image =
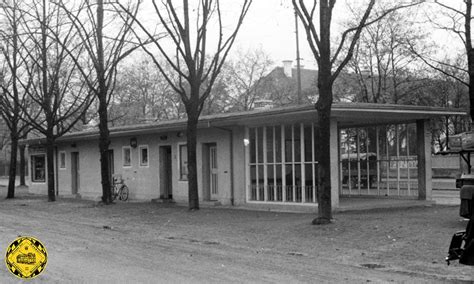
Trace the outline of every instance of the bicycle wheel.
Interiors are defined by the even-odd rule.
[[[118,194],[117,194],[115,185],[111,185],[111,191],[112,201],[114,201],[117,197]]]
[[[119,195],[119,199],[123,201],[127,201],[128,199],[129,194],[129,190],[127,186],[125,184],[120,188]]]

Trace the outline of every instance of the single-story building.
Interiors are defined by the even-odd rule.
[[[197,149],[199,197],[202,202],[216,202],[223,205],[246,206],[317,206],[316,196],[318,175],[315,147],[318,142],[315,133],[316,110],[313,105],[304,105],[242,112],[217,114],[201,117],[198,126],[198,145]],[[333,209],[339,207],[339,196],[358,196],[362,195],[389,196],[427,200],[431,200],[431,140],[430,119],[438,116],[457,115],[466,115],[465,111],[430,107],[351,103],[335,103],[332,108],[331,131],[331,175]],[[176,202],[186,203],[188,198],[186,132],[186,119],[110,128],[110,150],[111,174],[120,174],[129,188],[131,200],[171,199]],[[58,195],[77,195],[83,198],[99,199],[101,195],[100,170],[98,143],[98,129],[69,133],[57,140],[55,155],[55,182]],[[47,194],[46,160],[43,139],[27,139],[30,172],[29,189],[30,193]]]

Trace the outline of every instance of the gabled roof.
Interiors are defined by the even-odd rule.
[[[450,109],[434,107],[380,104],[356,103],[333,103],[332,108],[331,117],[338,121],[338,126],[343,127],[368,126],[370,125],[413,122],[422,119],[429,119],[438,116],[455,115],[466,116],[468,111],[460,109]],[[317,112],[314,105],[298,105],[268,109],[229,113],[224,113],[201,116],[198,125],[198,129],[217,127],[229,127],[236,126],[281,124],[298,122],[313,121],[317,119]],[[186,128],[186,119],[173,120],[114,127],[109,128],[111,138],[116,137],[128,136],[175,131],[184,131]],[[57,139],[58,142],[75,141],[90,139],[96,139],[100,136],[97,129],[89,130],[71,133],[65,135]],[[35,138],[22,141],[25,144],[34,144],[43,143],[42,139]]]

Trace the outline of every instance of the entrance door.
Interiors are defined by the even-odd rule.
[[[76,194],[78,193],[80,184],[79,183],[80,179],[79,178],[79,152],[71,152],[71,186],[72,194]]]
[[[160,198],[165,200],[173,198],[172,193],[172,153],[171,146],[160,146],[159,155],[160,153],[160,166],[159,170],[160,184]]]
[[[217,200],[218,198],[218,176],[217,155],[217,147],[214,145],[209,147],[209,164],[210,180],[209,178],[210,184],[210,196],[211,200]]]

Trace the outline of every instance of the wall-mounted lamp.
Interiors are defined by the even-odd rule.
[[[177,137],[183,137],[184,135],[184,133],[182,132],[178,132],[177,135]]]
[[[162,135],[161,137],[160,135],[160,140],[167,140],[168,136],[167,138],[167,135]]]
[[[130,139],[130,145],[132,148],[136,148],[137,146],[137,139],[138,138],[134,137]]]
[[[250,142],[249,139],[243,139],[244,145],[244,146],[248,146]]]

